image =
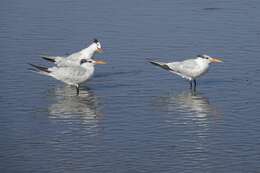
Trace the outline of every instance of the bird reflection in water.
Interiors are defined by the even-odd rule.
[[[214,115],[218,117],[219,113],[214,106],[211,105],[208,98],[197,92],[193,91],[189,90],[191,91],[186,91],[176,95],[168,94],[170,95],[160,97],[159,102],[156,102],[163,107],[162,108],[167,108],[167,111],[177,111],[183,113],[192,114],[194,118],[195,117],[200,118],[205,118],[210,114]]]
[[[67,120],[73,120],[76,118],[80,118],[80,120],[84,123],[88,123],[92,121],[96,121],[100,114],[98,110],[98,102],[97,98],[94,93],[94,92],[87,88],[83,89],[82,90],[79,95],[75,95],[75,92],[72,87],[68,86],[64,86],[60,88],[59,87],[54,90],[54,102],[49,108],[49,112],[50,118],[53,118]]]
[[[195,116],[201,118],[206,117],[209,113],[214,112],[214,108],[211,106],[207,97],[203,96],[198,93],[191,91],[189,92],[185,92],[180,94],[175,97],[175,99],[179,105],[179,107],[181,110],[188,111],[194,113]]]
[[[197,92],[191,91],[188,91],[177,94],[175,92],[174,94],[170,93],[165,96],[162,96],[156,99],[156,103],[155,108],[162,114],[164,127],[166,123],[173,132],[174,136],[174,145],[176,146],[176,150],[182,151],[183,157],[194,157],[188,151],[193,151],[197,153],[201,153],[205,159],[208,157],[207,152],[209,148],[210,139],[212,126],[209,124],[216,124],[215,120],[219,119],[220,115],[221,115],[213,105],[211,105],[208,98]],[[183,151],[187,151],[188,153],[183,152]]]

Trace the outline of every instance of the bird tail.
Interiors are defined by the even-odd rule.
[[[29,63],[29,65],[30,65],[35,68],[30,68],[28,69],[34,72],[38,72],[37,73],[45,75],[49,75],[49,74],[51,71],[46,67],[44,67],[36,65]]]
[[[41,58],[42,58],[48,61],[52,62],[56,62],[55,59],[56,58],[52,56],[42,55],[41,54]]]
[[[154,61],[149,61],[150,63],[156,66],[158,66],[166,70],[171,70],[167,64],[162,62]]]

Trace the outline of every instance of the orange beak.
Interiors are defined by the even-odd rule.
[[[100,60],[96,60],[95,63],[96,64],[108,64],[104,61]]]
[[[102,53],[103,51],[103,49],[101,48],[97,48],[97,50],[95,50],[99,53]]]
[[[209,60],[213,63],[218,63],[223,62],[223,60],[218,58],[212,58]]]

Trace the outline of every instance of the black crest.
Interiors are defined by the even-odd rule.
[[[95,38],[93,42],[96,43],[100,42],[98,40],[98,39]]]

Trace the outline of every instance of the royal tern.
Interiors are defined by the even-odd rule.
[[[190,81],[190,88],[195,90],[197,85],[196,80],[198,78],[204,74],[208,71],[209,65],[210,63],[214,63],[223,62],[220,59],[211,57],[207,55],[199,55],[194,59],[190,59],[178,62],[174,62],[166,63],[155,61],[150,61],[151,64],[158,66],[182,77]],[[193,84],[194,82],[194,86],[193,88]]]
[[[100,43],[97,39],[94,39],[94,40],[91,45],[90,45],[86,48],[83,49],[78,52],[76,52],[70,55],[66,56],[49,56],[43,55],[41,56],[42,58],[51,62],[53,62],[58,66],[67,66],[78,65],[81,59],[93,59],[94,56],[96,52],[102,52],[103,50]]]
[[[29,64],[35,68],[36,69],[30,69],[44,75],[50,76],[65,83],[69,85],[76,86],[77,90],[77,94],[79,94],[79,85],[84,82],[91,78],[91,77],[93,74],[95,69],[94,66],[96,64],[106,64],[106,62],[102,61],[95,60],[89,59],[83,59],[79,62],[81,63],[77,66],[75,65],[71,66],[57,67],[56,66],[49,68],[31,64]]]

